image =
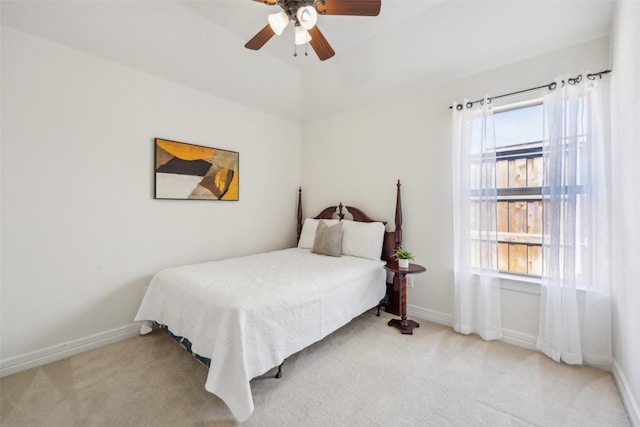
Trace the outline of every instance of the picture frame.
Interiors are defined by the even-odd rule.
[[[212,200],[239,201],[239,156],[238,152],[192,144],[159,138],[154,138],[154,145],[155,158],[154,167],[154,199],[184,200]]]

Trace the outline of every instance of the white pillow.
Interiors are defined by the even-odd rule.
[[[342,254],[371,259],[380,260],[384,238],[385,230],[385,225],[381,222],[373,222],[369,223],[344,220],[342,223],[343,239],[342,244]]]
[[[298,248],[314,249],[313,248],[315,237],[316,229],[320,220],[311,218],[306,218],[303,224],[303,226],[298,244]],[[339,223],[339,220],[335,219],[323,219],[323,221],[329,226]]]

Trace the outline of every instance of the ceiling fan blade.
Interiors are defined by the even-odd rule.
[[[310,42],[309,42],[321,61],[327,60],[335,55],[334,51],[324,36],[320,31],[316,25],[308,31],[308,32],[312,38]]]
[[[368,16],[378,16],[381,8],[381,0],[324,0],[324,2],[318,2],[317,10],[320,14],[333,15],[345,15]]]
[[[276,34],[271,28],[271,27],[268,23],[264,28],[257,33],[254,37],[245,44],[246,48],[254,50],[259,50],[268,41]]]

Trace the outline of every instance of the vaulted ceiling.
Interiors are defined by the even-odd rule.
[[[409,92],[607,35],[611,24],[613,0],[547,0],[535,1],[513,0],[384,0],[378,17],[320,16],[317,24],[337,54],[327,61],[319,61],[311,47],[305,57],[303,47],[297,49],[298,56],[294,57],[293,31],[290,25],[281,36],[272,38],[259,52],[245,49],[244,44],[266,24],[268,15],[278,7],[247,0],[171,1],[167,0],[75,1],[18,1],[4,0],[0,3],[2,24],[131,68],[293,121],[300,121],[350,108],[382,97]]]

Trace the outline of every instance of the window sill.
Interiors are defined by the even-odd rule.
[[[500,289],[509,290],[517,292],[527,293],[537,295],[541,295],[541,278],[539,277],[523,276],[515,274],[503,273],[499,273],[498,277],[500,284]],[[575,288],[579,299],[584,299],[588,291],[586,288]]]
[[[538,277],[529,277],[505,273],[500,273],[498,277],[500,281],[500,288],[502,289],[538,295],[541,295],[540,284],[541,279]]]

